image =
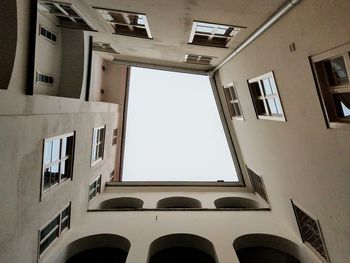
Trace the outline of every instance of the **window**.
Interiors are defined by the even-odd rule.
[[[250,80],[248,82],[251,94],[255,108],[258,119],[266,119],[282,121],[286,121],[277,88],[273,72],[270,72]]]
[[[115,172],[115,170],[113,170],[110,174],[110,181],[113,181],[114,176]]]
[[[319,93],[321,103],[323,107],[328,126],[333,128],[348,124],[350,124],[350,84],[349,80],[350,70],[350,60],[349,58],[350,44],[349,44],[326,52],[311,58],[312,63],[317,82],[317,86]]]
[[[113,132],[112,145],[116,145],[117,144],[117,140],[118,130],[117,128],[113,130]]]
[[[226,102],[227,103],[231,119],[236,119],[243,120],[243,115],[242,111],[238,98],[235,86],[233,82],[224,87],[224,91]]]
[[[210,65],[214,57],[202,55],[186,54],[185,57],[185,63],[195,64],[204,65]]]
[[[118,52],[117,52],[112,48],[110,43],[98,42],[93,42],[93,51],[106,52],[110,53],[119,54]]]
[[[39,3],[39,10],[45,13],[53,16],[57,22],[57,26],[71,28],[75,29],[95,31],[91,25],[87,21],[77,10],[72,4],[66,3],[62,3],[53,1],[41,0]]]
[[[227,47],[231,39],[236,36],[243,27],[232,26],[228,25],[224,25],[211,23],[194,21],[192,26],[192,30],[190,35],[189,42],[193,44],[200,45],[219,47]]]
[[[136,37],[152,39],[152,36],[149,27],[147,19],[145,14],[141,14],[132,12],[113,10],[106,9],[100,8],[96,8],[102,16],[113,29],[115,34]]]
[[[74,146],[75,136],[75,132],[63,135],[47,139],[44,140],[43,172],[42,177],[42,192],[45,192],[69,178],[72,178],[73,170]]]
[[[70,228],[71,208],[71,204],[70,204],[65,208],[56,216],[44,227],[39,231],[39,257],[42,256],[53,243],[56,239],[60,237],[64,232]]]
[[[43,36],[46,39],[53,43],[56,43],[57,42],[57,38],[56,34],[51,31],[47,29],[42,25],[39,25],[39,35]]]
[[[303,242],[309,245],[315,253],[322,257],[326,262],[329,262],[329,257],[325,245],[319,222],[319,221],[311,216],[300,208],[292,201],[292,204],[294,212],[300,233]]]
[[[89,192],[88,199],[89,203],[96,195],[101,193],[101,187],[102,175],[99,176],[99,177],[92,182],[89,186]]]
[[[47,85],[52,86],[54,82],[54,78],[51,76],[38,72],[36,72],[36,83],[38,83]]]
[[[93,131],[92,152],[91,153],[91,165],[93,165],[103,159],[104,148],[105,134],[106,126],[100,126],[102,127],[94,128]]]

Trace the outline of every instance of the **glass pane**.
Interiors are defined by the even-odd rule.
[[[96,148],[98,148],[94,145],[93,144],[92,151],[92,159],[93,161],[96,160]]]
[[[258,114],[265,115],[267,114],[267,109],[265,107],[264,101],[262,100],[258,100],[257,111],[258,109]]]
[[[96,144],[97,142],[97,130],[94,130],[93,133],[93,144]]]
[[[96,181],[94,182],[91,184],[90,184],[89,188],[89,192],[94,189],[96,188]]]
[[[98,158],[102,158],[103,156],[103,144],[101,144],[103,143],[99,144],[98,148],[98,152],[97,156]]]
[[[49,238],[44,241],[40,246],[40,254],[42,254],[45,250],[59,235],[59,228],[57,228],[57,230],[52,233]]]
[[[59,182],[59,165],[57,164],[50,167],[51,179],[50,186],[51,184],[51,186]]]
[[[43,190],[46,190],[50,188],[50,179],[51,177],[50,168],[46,168],[44,172],[44,179],[43,186]]]
[[[269,78],[270,86],[273,94],[277,94],[277,88],[274,78]]]
[[[69,160],[68,158],[67,160],[63,161],[60,163],[61,173],[61,179],[64,179],[69,177],[68,174],[67,170],[68,170],[66,167],[66,161],[70,161]]]
[[[349,81],[343,57],[338,57],[324,62],[328,80],[330,85],[333,86],[341,85],[350,83],[349,82]]]
[[[62,232],[65,228],[69,228],[69,218],[68,218],[62,222],[61,226],[61,230]]]
[[[335,104],[338,117],[350,119],[350,93],[336,93],[338,94],[333,94],[334,102]]]
[[[70,206],[67,207],[67,208],[62,211],[62,219],[63,219],[67,216],[69,215],[70,210]]]
[[[45,141],[44,152],[44,164],[48,164],[50,163],[52,158],[51,159],[52,153],[52,141],[47,141],[46,143]]]
[[[272,92],[269,79],[265,79],[263,80],[262,81],[263,87],[265,94],[266,95],[270,95],[274,92]]]
[[[197,32],[206,33],[210,33],[208,34],[212,33],[212,32],[214,25],[201,23],[198,23],[196,30]]]
[[[40,240],[41,240],[47,236],[51,230],[52,231],[59,223],[59,216],[58,216],[50,222],[40,233]]]
[[[137,24],[141,25],[145,25],[144,17],[143,16],[139,16],[137,22]]]
[[[279,115],[283,115],[283,111],[281,103],[279,99],[275,98],[274,101],[275,99],[275,104],[277,108],[277,112]]]
[[[238,103],[234,103],[233,105],[236,113],[237,118],[238,117],[242,116],[239,105]]]
[[[60,159],[60,139],[56,139],[53,141],[52,148],[52,161],[56,161]]]
[[[226,31],[227,31],[228,27],[221,26],[217,29],[216,34],[221,35],[225,35]]]
[[[273,99],[267,99],[268,104],[270,111],[271,115],[276,115],[278,113],[277,108],[275,102],[275,100]]]
[[[62,138],[61,141],[61,156],[63,157],[67,155],[67,138]]]

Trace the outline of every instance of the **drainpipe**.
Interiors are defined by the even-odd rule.
[[[232,53],[213,69],[207,73],[209,76],[213,76],[219,69],[233,58],[250,44],[263,33],[268,29],[283,16],[287,13],[293,8],[300,2],[303,0],[288,0],[286,4],[285,4],[271,17],[263,24],[253,33],[240,45],[235,49],[234,49]]]

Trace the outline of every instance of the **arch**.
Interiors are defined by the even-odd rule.
[[[119,198],[115,198],[106,200],[100,203],[99,208],[102,209],[141,209],[143,206],[144,201],[138,198],[128,197],[121,197]]]
[[[178,196],[176,197],[170,197],[159,200],[157,204],[157,208],[201,208],[201,202],[198,200],[193,198],[187,197]]]
[[[125,263],[131,245],[128,239],[118,235],[108,234],[98,234],[95,235],[84,237],[72,242],[67,246],[66,255],[67,263],[90,262],[103,262],[107,263],[111,262],[116,263]]]
[[[216,208],[259,208],[261,207],[257,201],[251,199],[240,197],[221,197],[223,198],[216,199],[214,202]]]
[[[161,262],[172,263],[178,262],[187,263],[193,262],[210,263],[217,263],[218,261],[216,254],[215,249],[213,245],[210,241],[205,238],[196,235],[190,234],[178,233],[180,234],[172,234],[161,237],[155,240],[151,243],[148,255],[148,263],[163,263]]]
[[[0,42],[0,55],[1,59],[0,82],[0,89],[7,89],[10,81],[13,70],[15,59],[17,44],[17,10],[16,1],[10,0],[1,0],[1,7],[4,11],[0,17],[0,34],[3,38]]]
[[[301,263],[300,259],[301,257],[299,248],[296,244],[291,241],[281,237],[273,235],[265,234],[248,234],[237,238],[233,241],[233,246],[238,257],[241,263],[247,263],[245,262],[254,263],[262,262],[270,263],[278,262],[291,263]]]

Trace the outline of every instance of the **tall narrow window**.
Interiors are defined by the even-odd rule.
[[[73,164],[74,150],[74,146],[75,132],[47,139],[44,140],[43,172],[42,177],[42,191],[45,192],[67,179],[72,177]]]
[[[112,145],[116,145],[117,143],[118,129],[117,128],[113,130],[113,132]]]
[[[102,126],[93,129],[93,139],[92,144],[91,161],[91,165],[93,165],[103,159],[104,147],[105,136],[106,126]]]
[[[65,231],[66,230],[70,228],[71,208],[71,204],[70,204],[65,208],[56,216],[44,227],[40,230],[39,231],[39,257],[43,255],[49,248]]]
[[[333,128],[346,125],[348,128],[350,125],[350,83],[349,79],[350,73],[350,44],[348,44],[326,52],[311,58],[312,63],[316,78],[321,101],[327,120],[328,126]]]
[[[90,202],[96,195],[101,193],[101,189],[102,175],[101,175],[93,181],[89,186],[89,190],[88,201]]]
[[[239,100],[237,94],[236,89],[233,82],[224,87],[224,90],[226,102],[227,103],[231,119],[236,119],[243,120],[243,115]]]
[[[265,119],[282,121],[286,121],[282,106],[276,84],[273,72],[270,72],[253,79],[248,80],[248,82],[252,98],[255,108],[258,119]]]

